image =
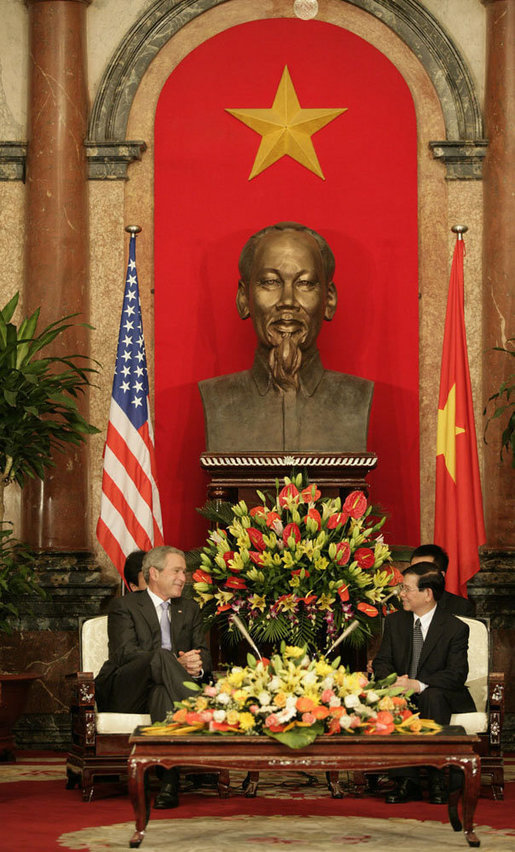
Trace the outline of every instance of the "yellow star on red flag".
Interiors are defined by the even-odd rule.
[[[466,432],[465,428],[456,426],[456,384],[453,384],[449,392],[444,408],[438,410],[437,441],[437,445],[436,456],[443,454],[447,471],[455,483],[456,480],[456,436]]]
[[[347,110],[347,108],[322,108],[302,109],[286,65],[277,89],[272,107],[268,109],[253,108],[243,109],[226,109],[230,114],[260,134],[262,139],[248,180],[255,177],[284,156],[289,156],[325,181],[311,137],[315,133]]]

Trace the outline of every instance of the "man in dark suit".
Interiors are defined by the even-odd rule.
[[[410,564],[416,564],[422,562],[434,562],[438,569],[445,577],[449,562],[449,557],[445,550],[438,545],[434,544],[424,544],[415,549],[411,555]],[[439,607],[452,614],[471,618],[475,618],[475,605],[471,600],[444,590],[441,598],[439,601]]]
[[[125,562],[123,574],[126,588],[132,592],[146,589],[146,583],[143,577],[142,568],[143,559],[145,555],[145,551],[141,550],[137,550],[130,553],[127,557]]]
[[[195,693],[187,682],[208,678],[211,672],[211,658],[205,639],[198,605],[193,601],[181,597],[186,577],[185,554],[175,548],[164,546],[152,549],[143,557],[142,572],[148,588],[112,600],[108,617],[109,657],[95,680],[97,704],[99,711],[149,713],[153,722],[163,720],[175,702]],[[154,805],[158,808],[174,807],[178,804],[177,791],[177,775],[173,769],[163,774],[163,783]]]
[[[473,712],[476,707],[465,685],[468,673],[468,625],[441,608],[438,602],[444,590],[444,577],[432,562],[422,562],[410,566],[405,572],[401,595],[403,610],[393,613],[386,618],[382,643],[372,665],[377,681],[395,672],[398,676],[395,685],[412,694],[412,699],[419,709],[421,718],[430,718],[443,725],[448,724],[452,713]],[[385,798],[390,804],[422,799],[418,769],[403,769],[390,773],[395,779],[395,789]],[[445,803],[446,799],[442,773],[429,769],[430,802],[437,804]]]

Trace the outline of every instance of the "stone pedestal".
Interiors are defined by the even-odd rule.
[[[377,456],[373,453],[348,453],[344,454],[332,453],[270,453],[229,455],[221,453],[204,453],[200,457],[201,466],[212,477],[208,487],[208,499],[235,502],[243,499],[250,508],[260,502],[255,490],[275,493],[276,481],[282,486],[284,477],[306,472],[310,482],[315,483],[320,487],[324,496],[332,497],[339,496],[343,499],[352,490],[359,489],[368,495],[368,484],[365,477],[367,473],[377,466]]]

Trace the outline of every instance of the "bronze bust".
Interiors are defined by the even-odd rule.
[[[242,250],[239,263],[240,278],[237,295],[237,308],[241,319],[252,319],[258,342],[253,365],[250,370],[213,378],[199,383],[204,408],[206,447],[208,452],[233,453],[278,451],[303,452],[365,452],[373,383],[362,378],[324,369],[316,344],[323,320],[331,321],[336,311],[337,295],[333,277],[335,265],[333,253],[324,238],[311,229],[293,222],[282,222],[259,231],[250,238]]]

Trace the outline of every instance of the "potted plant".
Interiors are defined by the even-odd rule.
[[[0,631],[10,631],[12,620],[18,616],[20,594],[44,594],[39,585],[34,556],[26,545],[15,539],[12,524],[5,520],[5,489],[14,482],[23,487],[28,478],[44,478],[46,471],[54,464],[53,451],[65,451],[68,444],[80,444],[88,435],[99,431],[88,423],[78,409],[77,400],[90,383],[90,374],[96,370],[88,364],[88,357],[74,354],[63,358],[46,353],[52,342],[69,328],[72,316],[65,317],[38,331],[39,309],[16,325],[12,320],[20,298],[17,292],[0,311]],[[37,674],[1,676],[0,748],[10,750],[10,726],[14,720],[5,716],[5,704],[9,705],[8,692],[16,688],[18,713],[24,701],[18,696],[21,680],[29,681]]]

